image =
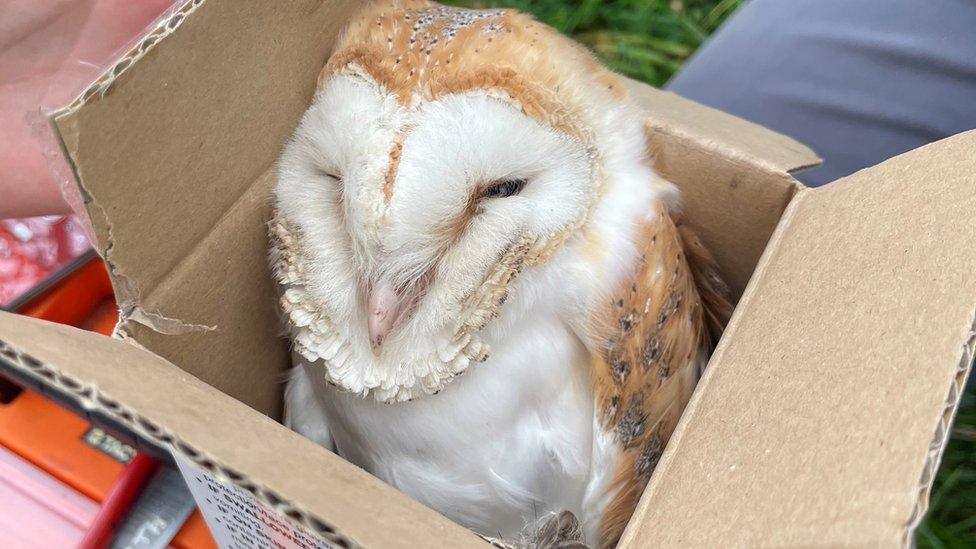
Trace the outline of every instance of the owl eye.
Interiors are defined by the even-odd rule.
[[[482,193],[482,197],[487,198],[501,198],[508,197],[519,194],[528,181],[522,179],[514,179],[497,182],[486,188]]]
[[[319,168],[320,169],[316,169],[316,173],[318,176],[328,178],[340,182],[342,181],[341,177],[323,169]]]

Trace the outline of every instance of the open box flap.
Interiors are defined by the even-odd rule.
[[[650,483],[624,539],[631,547],[671,545],[779,545],[885,545],[906,544],[927,506],[927,497],[972,358],[976,290],[976,132],[965,133],[906,154],[819,189],[801,191],[788,210],[735,313],[734,318]]]
[[[794,140],[766,128],[637,82],[627,81],[628,92],[633,100],[647,115],[647,134],[655,169],[681,189],[681,219],[698,233],[717,261],[720,273],[731,289],[733,302],[737,301],[747,284],[764,249],[788,203],[802,186],[791,175],[792,171],[817,164],[821,161],[812,150]]]
[[[98,249],[107,262],[122,311],[122,330],[156,353],[263,412],[276,416],[280,405],[279,377],[287,355],[284,341],[276,336],[278,322],[266,257],[266,232],[262,222],[270,217],[270,194],[274,161],[310,100],[316,79],[345,20],[360,4],[353,1],[298,0],[287,2],[191,0],[153,30],[70,105],[55,114],[54,122],[83,193],[98,238]]]
[[[632,80],[625,80],[628,91],[637,104],[650,114],[650,126],[658,131],[683,137],[698,143],[704,148],[708,148],[768,171],[787,173],[819,165],[822,161],[813,150],[791,138],[759,125],[681,97],[673,93],[659,90]]]
[[[251,492],[255,498],[294,522],[315,531],[334,543],[372,547],[485,547],[484,542],[466,530],[388,486],[371,475],[189,375],[159,357],[136,346],[104,336],[8,313],[0,313],[0,359],[30,378],[37,379],[88,413],[97,412],[109,417],[146,440],[176,452],[225,481]]]

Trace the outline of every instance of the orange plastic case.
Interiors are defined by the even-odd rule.
[[[131,455],[131,450],[78,416],[30,390],[25,390],[0,399],[0,444],[83,495],[97,502],[102,502],[118,478]],[[63,273],[47,286],[16,305],[16,312],[109,335],[117,321],[118,313],[108,276],[103,263],[97,256],[89,256],[70,267],[69,273]],[[170,545],[179,549],[199,549],[216,547],[199,511],[194,511]]]
[[[10,307],[17,313],[58,323],[89,329],[85,324],[91,320],[92,313],[107,305],[111,306],[112,315],[117,317],[111,284],[103,262],[95,254],[87,254],[79,258],[78,262],[67,267],[65,272],[55,274],[50,283],[40,285],[40,291],[32,292],[28,298],[16,300]],[[106,331],[104,326],[100,325],[93,330],[107,335],[111,333],[112,325]]]
[[[25,390],[8,404],[0,406],[0,444],[44,470],[49,474],[90,498],[101,501],[123,469],[124,463],[113,458],[98,448],[85,442],[86,435],[92,427],[88,422],[34,392]]]

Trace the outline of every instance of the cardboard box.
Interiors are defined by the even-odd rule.
[[[973,352],[976,303],[976,132],[958,135],[818,189],[804,189],[790,173],[818,161],[808,148],[765,129],[636,83],[630,90],[646,111],[656,167],[685,191],[685,219],[700,230],[739,300],[735,315],[649,485],[620,546],[907,545],[922,514]],[[353,1],[192,0],[170,17],[53,120],[81,188],[123,312],[120,341],[8,314],[0,315],[0,356],[9,371],[136,443],[174,455],[202,499],[218,498],[209,518],[237,509],[233,535],[241,544],[277,534],[299,546],[452,547],[485,546],[481,539],[277,423],[281,410],[281,376],[289,364],[287,342],[281,338],[265,256],[269,193],[280,148],[310,100],[317,76],[343,23],[360,3]]]

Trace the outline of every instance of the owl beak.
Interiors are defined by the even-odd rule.
[[[379,356],[381,346],[388,335],[401,324],[409,320],[419,308],[427,294],[434,276],[434,270],[430,269],[412,282],[403,286],[396,286],[385,279],[374,283],[369,292],[367,300],[367,319],[369,339],[374,355]]]
[[[375,284],[370,290],[367,302],[367,318],[369,339],[374,353],[378,352],[385,338],[394,327],[400,315],[401,300],[391,283],[382,281]]]

